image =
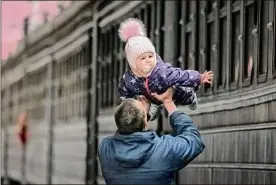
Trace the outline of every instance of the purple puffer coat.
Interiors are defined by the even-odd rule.
[[[200,74],[198,71],[190,70],[183,70],[179,68],[174,67],[169,63],[164,63],[160,56],[157,55],[157,63],[151,74],[147,78],[135,76],[133,72],[129,69],[121,78],[119,84],[118,91],[121,99],[128,98],[133,98],[137,95],[143,95],[150,100],[154,104],[160,105],[161,103],[149,94],[156,92],[157,94],[161,94],[166,91],[170,87],[175,87],[175,92],[173,98],[176,104],[181,105],[187,105],[193,102],[193,95],[192,91],[187,88],[182,87],[189,87],[194,89],[198,89],[200,82]]]

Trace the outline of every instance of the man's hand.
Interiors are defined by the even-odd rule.
[[[162,94],[158,95],[157,93],[152,93],[151,95],[154,97],[158,100],[164,103],[169,103],[173,101],[172,98],[174,93],[174,89],[173,88],[169,88],[167,91]]]
[[[213,72],[211,71],[207,71],[209,72],[205,71],[202,75],[201,73],[201,84],[206,83],[207,83],[211,84],[213,79]]]
[[[137,101],[138,100],[142,103],[145,108],[146,112],[149,112],[150,107],[150,103],[146,97],[142,95],[141,95],[137,97]]]
[[[155,93],[152,94],[152,96],[153,96],[158,100],[162,102],[163,102],[164,107],[165,107],[169,114],[170,116],[175,110],[176,112],[177,108],[175,104],[172,99],[174,93],[174,89],[173,88],[169,88],[167,91],[160,95],[159,95]]]

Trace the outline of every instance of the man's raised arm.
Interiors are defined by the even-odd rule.
[[[164,107],[165,107],[169,114],[169,120],[173,130],[173,136],[170,135],[166,135],[162,137],[166,145],[169,149],[170,153],[173,157],[171,165],[173,169],[180,169],[184,167],[189,163],[201,153],[204,151],[205,145],[197,128],[193,123],[192,119],[188,116],[182,112],[178,110],[176,106],[172,100],[173,90],[170,88],[167,92],[161,95],[153,94],[156,98],[163,102]]]

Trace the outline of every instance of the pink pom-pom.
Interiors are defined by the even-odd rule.
[[[146,33],[144,24],[139,20],[135,18],[129,18],[120,24],[119,32],[119,36],[122,41],[126,42],[130,37],[137,36],[146,36]]]

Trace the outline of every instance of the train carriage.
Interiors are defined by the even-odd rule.
[[[97,147],[103,138],[114,133],[116,128],[113,116],[117,102],[117,85],[120,77],[128,68],[124,52],[124,45],[117,36],[120,22],[129,17],[135,17],[141,19],[147,27],[147,34],[155,46],[158,53],[165,61],[183,69],[212,70],[215,74],[213,86],[205,85],[200,88],[198,109],[192,112],[185,107],[179,107],[191,116],[198,127],[206,144],[206,148],[202,154],[184,169],[177,174],[176,179],[178,184],[224,184],[237,183],[274,184],[276,180],[276,150],[274,146],[276,141],[276,78],[275,39],[276,3],[272,1],[226,1],[222,0],[202,1],[105,1],[76,1],[56,19],[47,23],[36,30],[36,34],[30,33],[20,41],[18,50],[1,66],[2,81],[1,94],[1,118],[2,178],[6,184],[11,179],[22,183],[77,184],[104,184],[97,156]],[[18,115],[25,111],[29,112],[29,138],[26,147],[22,147],[16,135],[16,124]],[[155,129],[160,135],[172,131],[164,115],[159,114],[158,119],[150,124],[150,129]]]

